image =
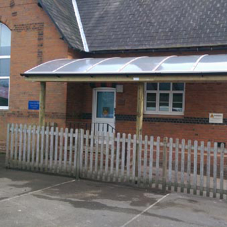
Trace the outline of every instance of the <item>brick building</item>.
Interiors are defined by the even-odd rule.
[[[227,3],[221,0],[209,1],[163,0],[132,1],[74,0],[0,0],[0,43],[0,139],[1,149],[4,150],[7,123],[39,124],[39,110],[33,110],[32,101],[38,101],[40,92],[40,82],[46,83],[46,101],[45,118],[46,122],[56,123],[60,127],[65,127],[73,123],[86,123],[106,124],[116,129],[117,132],[136,133],[137,101],[137,89],[142,82],[144,84],[143,119],[143,134],[158,136],[221,142],[227,142],[227,106],[225,102],[227,98],[226,80],[227,76],[227,21],[226,17]],[[85,71],[54,74],[53,70],[81,61],[79,67],[87,67]],[[43,63],[57,59],[61,59],[52,71],[35,67]],[[223,123],[209,123],[209,116],[213,113],[223,114]],[[137,63],[145,64],[145,60],[150,61],[150,65],[156,65],[152,69],[142,72],[138,70]],[[134,62],[132,71],[123,73],[116,72],[128,66]],[[103,65],[102,71],[98,71],[92,75],[89,71],[99,65]],[[109,73],[107,68],[119,64],[119,70]],[[115,59],[111,59],[119,56],[120,63]],[[51,66],[51,62],[42,66]],[[159,66],[163,72],[157,71]],[[168,66],[175,67],[175,71]],[[140,74],[144,74],[143,80]]]

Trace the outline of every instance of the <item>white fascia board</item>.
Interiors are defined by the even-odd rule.
[[[83,45],[85,52],[89,52],[89,50],[85,34],[82,23],[78,7],[76,0],[72,0],[72,2],[74,9],[75,14],[79,28]]]

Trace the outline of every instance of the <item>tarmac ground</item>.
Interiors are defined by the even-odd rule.
[[[4,154],[0,154],[0,227],[34,227],[38,226],[47,227],[51,226],[80,227],[101,227],[105,226],[110,227],[171,227],[195,227],[199,226],[208,227],[227,227],[227,200],[212,199],[196,196],[172,193],[170,194],[163,194],[155,191],[115,184],[81,180],[78,181],[72,178],[35,173],[6,169],[4,167]]]

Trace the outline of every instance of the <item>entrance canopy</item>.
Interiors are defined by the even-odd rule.
[[[157,81],[161,82],[166,81],[214,81],[227,80],[227,55],[192,55],[190,56],[167,56],[149,57],[145,56],[139,57],[129,57],[123,58],[119,57],[107,58],[95,58],[73,59],[59,59],[50,61],[42,64],[27,71],[21,75],[26,77],[27,80],[38,81],[62,81],[93,82],[130,82],[134,82],[138,81],[142,82]]]

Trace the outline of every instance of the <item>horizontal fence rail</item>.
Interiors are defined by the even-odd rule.
[[[217,143],[179,140],[179,139],[166,138],[142,136],[138,137],[135,135],[103,132],[85,131],[82,129],[63,129],[12,124],[9,124],[7,128],[7,143],[6,166],[9,168],[15,168],[32,171],[45,172],[73,176],[77,178],[92,179],[101,181],[114,182],[136,185],[142,187],[159,189],[179,192],[223,199],[227,197],[227,151],[223,144],[219,148]]]

